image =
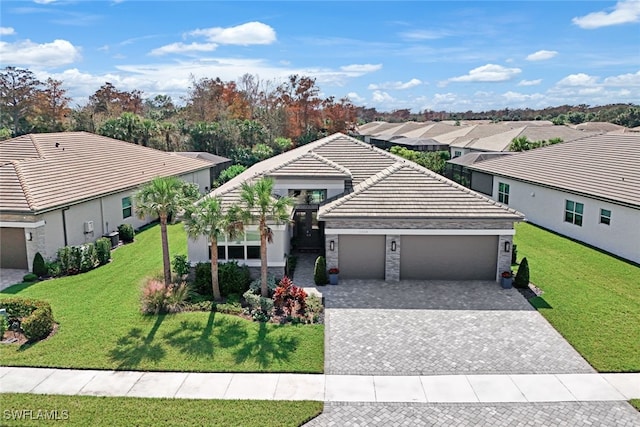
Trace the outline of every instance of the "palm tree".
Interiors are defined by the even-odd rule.
[[[167,230],[167,218],[172,214],[176,213],[185,203],[182,191],[183,183],[179,178],[172,177],[157,177],[142,187],[135,195],[135,207],[136,215],[142,219],[148,216],[157,216],[160,220],[164,274],[164,280],[165,286],[169,286],[171,279],[169,252]]]
[[[251,184],[246,182],[242,184],[241,199],[246,208],[246,213],[253,222],[257,220],[260,237],[261,246],[260,250],[261,266],[261,293],[263,297],[268,297],[267,276],[268,269],[267,258],[267,242],[271,243],[273,239],[272,231],[267,224],[267,219],[276,224],[280,224],[289,220],[290,214],[288,207],[293,206],[294,200],[289,197],[274,197],[272,193],[274,182],[272,178],[264,177]]]
[[[218,301],[222,298],[219,285],[218,274],[218,262],[217,243],[218,235],[226,234],[232,239],[243,232],[244,228],[239,209],[236,205],[234,205],[225,210],[222,203],[218,197],[213,196],[202,199],[199,203],[189,206],[183,216],[184,220],[184,226],[187,233],[192,239],[196,239],[200,236],[207,236],[211,245],[211,269],[212,287],[214,299]]]

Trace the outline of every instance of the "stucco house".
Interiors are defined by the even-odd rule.
[[[46,258],[54,258],[60,246],[85,244],[117,230],[118,225],[126,223],[138,228],[152,220],[136,218],[133,195],[140,186],[157,176],[176,176],[187,182],[197,183],[203,192],[211,185],[210,176],[211,163],[149,148],[85,132],[65,132],[25,135],[0,142],[0,256],[2,268],[31,269],[34,255],[38,251]]]
[[[475,163],[467,166],[471,173],[471,188],[525,214],[528,221],[640,264],[640,135],[628,134],[603,134]]]
[[[238,202],[242,183],[266,176],[274,178],[274,197],[289,195],[296,199],[290,223],[272,227],[275,241],[268,247],[268,263],[273,272],[282,275],[292,242],[299,247],[326,255],[328,267],[338,267],[342,279],[383,279],[391,281],[410,279],[497,280],[501,272],[510,269],[510,248],[514,232],[513,223],[524,219],[520,213],[402,158],[351,137],[338,133],[258,163],[212,192],[227,204]],[[255,228],[249,227],[245,236],[233,241],[223,240],[217,249],[220,260],[236,260],[256,269],[259,265],[259,237]],[[193,264],[210,260],[207,238],[188,241],[189,259]]]

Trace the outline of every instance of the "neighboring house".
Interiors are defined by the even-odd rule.
[[[529,221],[566,236],[583,242],[640,264],[640,135],[626,134],[606,134],[594,136],[514,154],[510,156],[485,161],[466,166],[471,170],[471,188],[488,195],[494,199],[524,213]]]
[[[209,162],[212,165],[210,169],[210,173],[209,184],[204,189],[206,193],[211,189],[214,182],[218,177],[222,171],[232,165],[232,160],[225,157],[220,156],[206,152],[175,152],[177,154],[191,158],[194,158]]]
[[[210,183],[211,163],[149,148],[85,132],[67,132],[26,135],[0,142],[0,256],[2,268],[31,269],[35,253],[39,252],[46,258],[55,258],[58,248],[68,245],[77,245],[94,241],[104,235],[116,231],[119,224],[128,223],[137,228],[150,221],[136,218],[133,196],[138,187],[158,176],[176,176],[187,182],[198,184],[203,192]]]
[[[414,279],[471,280],[498,280],[500,273],[511,268],[510,248],[514,232],[513,223],[524,219],[521,214],[411,162],[348,136],[338,133],[258,163],[211,193],[221,198],[224,204],[239,203],[241,184],[265,176],[274,178],[274,197],[289,195],[296,199],[291,223],[272,227],[274,242],[268,246],[268,263],[273,272],[281,276],[293,241],[298,248],[315,251],[326,256],[328,267],[338,267],[342,278],[399,280]],[[255,271],[260,266],[258,233],[255,226],[249,226],[246,235],[234,241],[223,240],[217,249],[220,260],[235,260],[248,265]],[[207,238],[188,241],[189,259],[193,264],[210,260]]]
[[[472,188],[471,181],[471,172],[468,168],[468,166],[493,158],[495,158],[515,154],[514,152],[484,152],[482,153],[470,153],[448,160],[445,165],[444,176],[466,187]]]

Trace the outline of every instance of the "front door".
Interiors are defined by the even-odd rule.
[[[324,232],[323,228],[324,223],[319,223],[317,219],[317,210],[297,210],[295,214],[294,233],[296,248],[302,251],[319,251],[322,249],[324,242]]]

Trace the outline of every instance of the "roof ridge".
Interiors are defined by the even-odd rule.
[[[389,176],[396,171],[403,167],[403,162],[398,161],[372,176],[363,181],[354,187],[352,192],[344,196],[325,206],[326,212],[330,212],[364,191]]]
[[[330,166],[342,172],[351,176],[353,176],[352,175],[351,171],[347,168],[329,159],[319,154],[312,150],[305,154],[306,155],[310,155],[313,157],[329,166]]]
[[[44,154],[41,149],[39,143],[35,137],[37,135],[32,133],[28,135],[40,159],[41,158],[45,158]]]
[[[27,185],[27,181],[20,167],[20,161],[11,161],[10,163],[14,168],[19,183],[23,191],[24,196],[30,209],[35,211],[35,203],[32,195],[29,190],[29,186]]]

